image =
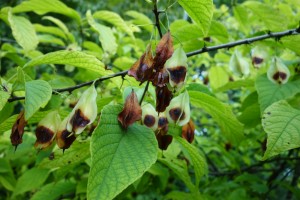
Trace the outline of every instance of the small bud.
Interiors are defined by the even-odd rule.
[[[183,127],[182,125],[182,137],[188,141],[190,143],[192,143],[194,139],[195,129],[194,123],[193,123],[191,119],[190,120],[187,124],[186,123]]]
[[[167,116],[169,123],[175,123],[179,125],[180,126],[182,126],[189,122],[190,118],[190,113],[189,96],[187,91],[183,93],[172,99],[170,104],[167,108],[166,110]]]
[[[96,102],[97,92],[94,85],[92,85],[83,93],[75,107],[73,109],[68,118],[67,128],[68,132],[72,132],[76,134],[80,134],[86,127],[88,125],[92,123],[96,119],[97,113],[97,104]]]
[[[36,130],[36,137],[37,139],[34,145],[36,148],[40,149],[44,149],[51,145],[55,137],[55,135],[61,122],[59,114],[58,115],[57,111],[53,111],[49,113],[38,123]]]
[[[157,132],[163,135],[166,135],[168,131],[168,120],[166,116],[165,112],[161,112],[163,113],[159,113],[158,121],[158,125]]]
[[[138,99],[136,93],[132,90],[131,94],[128,95],[125,102],[124,109],[120,112],[118,116],[118,120],[122,125],[125,129],[136,121],[140,120],[142,115],[142,110],[139,104]]]
[[[155,131],[157,129],[158,125],[158,114],[155,110],[153,106],[150,104],[148,103],[142,106],[142,123],[148,127]]]
[[[68,131],[67,128],[67,124],[69,119],[68,117],[63,120],[58,129],[56,137],[56,141],[59,148],[64,150],[69,148],[71,145],[76,139],[76,137],[74,133]]]
[[[24,110],[20,112],[12,128],[11,135],[10,134],[11,144],[16,147],[14,148],[16,149],[18,145],[22,143],[22,139],[24,132],[24,127],[26,126],[27,122],[24,117]]]
[[[156,111],[159,112],[164,112],[169,104],[173,96],[171,91],[169,90],[167,86],[163,86],[165,87],[156,87]]]
[[[284,64],[280,58],[276,57],[274,57],[271,64],[270,68],[269,68],[267,73],[268,77],[268,79],[274,83],[283,84],[287,83],[288,80],[290,76],[290,72],[286,65]]]
[[[255,68],[260,68],[260,67],[263,63],[267,57],[267,55],[266,51],[264,51],[261,47],[257,46],[255,47],[251,50],[251,55],[252,63]]]
[[[151,78],[153,73],[153,57],[151,51],[151,45],[148,45],[146,52],[141,56],[139,60],[135,62],[128,72],[129,77],[130,76],[133,76],[136,80],[141,82],[141,84]]]
[[[250,74],[250,70],[249,65],[246,59],[242,57],[242,56],[239,51],[236,50],[232,55],[230,61],[229,66],[230,70],[236,75],[239,76],[246,76]]]
[[[171,144],[173,137],[170,135],[165,135],[158,133],[157,135],[156,133],[156,138],[158,142],[158,145],[161,150],[167,150],[168,146]]]
[[[173,52],[173,43],[171,35],[169,31],[161,38],[161,39],[157,46],[156,50],[156,54],[154,58],[154,68],[157,70],[164,68],[164,65],[167,60],[168,59],[172,56]]]
[[[165,65],[169,74],[169,82],[172,87],[181,88],[184,83],[185,83],[187,71],[187,57],[182,47],[179,47],[179,48],[175,50],[171,58],[168,59]]]

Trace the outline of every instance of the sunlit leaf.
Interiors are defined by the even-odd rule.
[[[48,82],[41,80],[34,80],[25,83],[25,118],[26,122],[39,108],[46,106],[52,95],[52,89]]]
[[[117,117],[123,108],[120,106],[113,106],[109,105],[104,107],[102,112],[99,126],[97,127],[92,136],[91,145],[91,155],[92,161],[88,184],[87,195],[87,199],[112,199],[118,194],[144,174],[156,160],[157,156],[157,142],[154,133],[147,127],[136,124],[129,126],[126,130],[121,127],[118,121]]]
[[[267,141],[267,149],[263,157],[263,160],[276,155],[282,152],[292,149],[300,147],[300,110],[295,109],[290,106],[286,101],[280,101],[273,104],[266,109],[263,114],[262,124],[264,129],[268,134]]]

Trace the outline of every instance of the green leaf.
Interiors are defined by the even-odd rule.
[[[25,171],[25,172],[17,181],[17,183],[14,191],[14,195],[22,194],[22,193],[36,189],[42,185],[45,181],[47,178],[49,174],[49,170],[47,169],[32,168],[32,169]]]
[[[263,157],[263,160],[267,159],[280,153],[288,150],[300,147],[300,110],[295,109],[290,106],[286,101],[280,101],[273,104],[266,109],[263,114],[263,118],[262,123],[264,129],[268,135],[267,142],[267,149]]]
[[[51,159],[44,159],[39,165],[39,167],[46,168],[54,169],[55,168],[60,168],[65,166],[74,165],[79,163],[88,158],[90,154],[89,147],[90,143],[88,142],[79,142],[75,141],[71,146],[71,147],[64,152],[60,149],[56,149],[53,153],[54,159],[50,160]]]
[[[40,15],[43,15],[49,12],[57,13],[60,14],[73,18],[77,21],[78,24],[80,24],[81,19],[79,14],[73,9],[67,6],[62,2],[58,0],[42,0],[44,1],[36,0],[30,0],[28,1],[24,1],[20,4],[13,8],[13,13],[28,12],[32,11]]]
[[[217,67],[211,67],[209,70],[208,76],[210,81],[210,86],[213,88],[211,89],[215,89],[219,88],[229,82],[229,76],[224,67],[220,67],[216,66]]]
[[[52,26],[46,26],[39,24],[33,24],[36,31],[36,32],[45,33],[51,34],[57,36],[58,36],[64,39],[68,39],[67,38],[65,34],[60,28]]]
[[[213,16],[213,1],[211,0],[179,0],[178,3],[182,6],[192,19],[193,20],[199,25],[204,36],[206,36],[210,28],[211,21]]]
[[[48,82],[41,80],[34,80],[25,83],[25,120],[27,120],[40,108],[46,106],[52,95],[52,89]]]
[[[254,16],[259,20],[263,22],[266,27],[267,28],[272,31],[276,31],[285,30],[287,27],[288,23],[286,23],[285,19],[286,19],[285,15],[278,11],[272,7],[270,5],[255,1],[246,1],[243,5],[250,9],[253,13]]]
[[[75,193],[76,185],[75,183],[65,181],[61,181],[59,182],[54,182],[46,185],[41,188],[42,189],[38,191],[29,199],[34,200],[42,200],[40,199],[47,200],[54,200],[61,199],[62,197],[62,195],[71,194],[73,195]]]
[[[93,16],[95,19],[99,19],[109,23],[113,25],[126,33],[131,37],[134,38],[134,36],[132,30],[125,22],[117,13],[105,10],[101,10],[103,11],[98,11],[93,14]]]
[[[275,84],[268,79],[266,75],[261,75],[263,76],[258,77],[256,81],[256,87],[258,94],[258,98],[260,106],[262,112],[269,106],[273,103],[282,100],[287,99],[292,97],[296,94],[300,92],[299,83],[300,85],[300,80],[290,81],[285,84]]]
[[[0,91],[0,111],[1,111],[7,102],[8,98],[9,100],[10,94],[9,93],[4,91]]]
[[[128,11],[124,14],[133,18],[133,20],[132,20],[134,24],[140,26],[142,28],[143,28],[149,32],[152,33],[153,29],[153,22],[145,15],[139,12],[133,10],[129,11]]]
[[[285,37],[281,38],[280,42],[282,42],[283,46],[286,46],[284,47],[288,48],[293,51],[299,56],[300,54],[300,35],[297,35],[293,36]]]
[[[211,115],[214,120],[218,123],[223,133],[227,139],[236,144],[243,139],[243,124],[240,123],[234,115],[229,105],[227,105],[221,102],[217,99],[211,96],[201,92],[191,91],[189,91],[190,98],[191,104],[197,107],[203,108],[207,113]]]
[[[90,10],[89,12],[88,10],[86,15],[88,20],[89,25],[98,32],[99,36],[99,39],[102,45],[104,51],[105,51],[112,55],[116,53],[118,45],[117,46],[116,40],[111,28],[108,27],[100,24],[96,22],[95,21],[92,16]]]
[[[95,199],[99,200],[104,199],[113,199],[114,197],[139,178],[146,172],[157,159],[157,150],[158,152],[157,142],[154,133],[148,128],[138,124],[130,125],[126,131],[121,127],[117,119],[117,116],[121,111],[123,107],[119,106],[107,105],[109,106],[104,107],[102,112],[99,126],[97,127],[92,136],[91,145],[91,154],[92,162],[89,177],[87,193],[87,198],[92,200]]]
[[[69,65],[81,68],[98,73],[100,75],[106,75],[110,72],[106,72],[104,68],[104,64],[95,57],[96,56],[89,55],[83,52],[78,51],[74,51],[60,50],[62,51],[57,51],[46,54],[33,59],[24,65],[24,68],[29,67],[31,67],[43,64],[62,64]]]
[[[187,163],[182,160],[178,160],[165,158],[160,158],[159,161],[160,162],[172,170],[184,183],[187,186],[191,192],[197,191],[197,187],[192,183],[190,176],[188,173],[188,170],[186,164]]]
[[[184,139],[181,137],[177,136],[173,137],[182,145],[183,149],[187,151],[191,159],[191,163],[193,164],[196,178],[196,185],[198,188],[200,180],[202,176],[207,174],[208,170],[208,167],[204,157],[199,151],[196,147],[189,143]]]
[[[37,47],[38,43],[38,38],[35,31],[34,27],[29,20],[25,18],[26,17],[12,15],[10,11],[8,17],[8,18],[12,31],[12,33],[14,37],[20,46],[26,51],[34,50]]]

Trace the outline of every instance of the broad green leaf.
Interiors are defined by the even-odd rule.
[[[22,193],[30,191],[38,188],[44,183],[47,178],[49,174],[49,170],[47,169],[32,168],[32,169],[25,171],[25,172],[17,181],[16,187],[14,191],[14,195],[22,194]]]
[[[237,144],[242,140],[244,135],[243,128],[243,124],[240,123],[234,115],[229,105],[227,105],[221,102],[217,99],[211,96],[201,92],[191,91],[189,91],[190,98],[191,104],[197,107],[203,108],[207,113],[211,115],[213,119],[217,122],[220,127],[220,128],[227,139],[235,144]]]
[[[55,168],[60,168],[66,166],[77,164],[88,158],[90,154],[89,147],[90,143],[88,142],[79,142],[75,141],[71,146],[71,147],[64,152],[60,149],[57,149],[53,151],[53,153],[54,159],[50,160],[48,159],[44,159],[39,165],[39,167],[46,168],[54,169]]]
[[[217,92],[221,92],[233,89],[239,89],[245,87],[254,87],[255,82],[253,80],[249,79],[244,79],[246,80],[237,80],[232,82],[228,82],[227,84],[221,87],[216,90]]]
[[[255,1],[246,1],[243,5],[250,9],[253,13],[253,14],[256,18],[264,23],[266,27],[267,28],[272,31],[278,31],[283,30],[287,28],[288,23],[286,23],[285,18],[286,18],[284,14],[278,11],[272,7],[270,5]]]
[[[4,91],[0,91],[0,111],[1,111],[7,102],[8,98],[9,100],[10,94],[9,93]]]
[[[124,14],[133,18],[133,20],[132,20],[134,24],[140,26],[142,28],[143,28],[149,32],[152,33],[153,29],[153,22],[145,15],[139,12],[133,10],[129,11],[128,11]]]
[[[204,36],[206,36],[210,28],[211,21],[213,16],[213,1],[211,0],[178,0],[178,2],[195,22],[199,25]]]
[[[12,28],[12,33],[14,37],[20,46],[26,51],[34,50],[37,47],[38,43],[38,38],[35,31],[34,27],[29,20],[25,18],[26,17],[12,15],[10,11],[8,17],[8,19],[10,24],[11,30]]]
[[[69,65],[81,68],[98,73],[100,76],[110,74],[104,70],[104,64],[100,61],[94,56],[86,54],[86,53],[78,51],[74,51],[60,50],[62,51],[57,51],[46,54],[33,59],[24,65],[24,68],[29,67],[31,67],[44,64],[62,64]]]
[[[281,38],[280,42],[282,42],[283,46],[287,48],[288,48],[293,51],[299,56],[300,54],[300,35],[297,35],[293,36],[285,37]]]
[[[262,124],[264,129],[268,135],[267,142],[267,149],[263,157],[263,160],[276,155],[282,152],[292,149],[300,147],[300,110],[295,109],[290,106],[286,101],[280,101],[273,104],[266,109],[263,114]]]
[[[61,46],[65,46],[65,43],[60,39],[52,35],[48,34],[39,34],[38,37],[40,43],[44,43],[55,44]]]
[[[87,192],[87,198],[91,200],[112,199],[144,174],[156,160],[158,151],[157,142],[154,133],[147,127],[137,124],[130,125],[127,130],[123,129],[120,125],[117,118],[118,114],[123,110],[121,106],[108,105],[103,108],[99,125],[93,133],[91,141],[91,156],[92,162],[89,177]]]
[[[116,40],[111,28],[108,27],[100,24],[96,22],[95,21],[92,16],[90,11],[88,11],[86,15],[88,20],[89,25],[98,32],[99,36],[99,39],[102,45],[103,49],[103,50],[112,55],[116,53],[118,45],[117,46]]]
[[[255,84],[258,94],[258,98],[260,106],[262,112],[269,106],[273,103],[282,100],[287,99],[292,97],[296,94],[300,92],[299,83],[300,85],[300,80],[290,81],[285,84],[276,84],[272,82],[268,79],[266,75],[261,75],[263,76],[258,77]]]
[[[159,161],[160,162],[165,165],[173,171],[184,183],[189,189],[189,190],[193,192],[197,190],[197,187],[192,183],[189,173],[188,175],[188,170],[185,162],[181,160],[177,160],[173,159],[172,160],[167,158],[160,158]]]
[[[131,37],[134,38],[134,36],[132,30],[125,22],[117,13],[105,10],[101,10],[103,11],[98,11],[93,14],[93,16],[95,19],[99,19],[107,22],[111,24],[120,29],[126,33]]]
[[[41,80],[34,80],[25,83],[25,120],[28,120],[39,108],[44,107],[46,106],[52,95],[52,89],[48,82]]]
[[[187,151],[191,159],[192,165],[194,166],[194,170],[196,178],[196,186],[200,186],[199,185],[200,180],[203,175],[207,174],[208,170],[208,167],[205,159],[203,155],[199,151],[196,147],[189,143],[184,139],[181,137],[177,136],[173,137],[182,145],[183,149]]]
[[[211,37],[213,37],[220,41],[220,42],[224,43],[228,42],[228,33],[226,27],[220,22],[216,21],[212,20],[214,21],[211,21],[211,24],[208,35]]]
[[[71,34],[68,28],[60,19],[52,17],[53,16],[45,16],[41,19],[46,20],[48,20],[55,24],[62,30],[69,40],[70,41],[73,43],[76,43],[75,39],[72,33]]]
[[[28,12],[32,11],[40,15],[43,15],[49,12],[51,12],[60,14],[65,15],[69,17],[74,18],[77,22],[79,25],[81,19],[79,14],[73,9],[67,6],[62,2],[58,0],[42,0],[44,1],[36,0],[31,0],[27,1],[24,1],[20,4],[13,8],[13,13]]]
[[[229,76],[224,67],[220,67],[216,66],[217,67],[211,67],[209,70],[208,75],[210,83],[210,86],[213,88],[211,89],[215,89],[219,88],[229,82]]]
[[[71,182],[65,181],[62,181],[58,182],[54,182],[46,185],[41,188],[42,189],[38,191],[29,199],[34,200],[54,200],[61,199],[62,197],[62,195],[73,194],[75,193],[76,185],[76,184]]]
[[[58,36],[64,39],[68,39],[67,38],[65,34],[60,28],[53,26],[46,26],[39,24],[33,24],[36,31],[36,32],[45,33],[51,34],[57,36]]]

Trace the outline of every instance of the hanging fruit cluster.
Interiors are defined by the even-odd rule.
[[[64,150],[69,148],[71,144],[75,141],[77,135],[81,133],[84,129],[96,119],[97,113],[97,106],[96,101],[97,93],[93,84],[84,92],[75,106],[71,112],[62,122],[59,115],[57,111],[53,111],[47,114],[38,124],[35,132],[37,138],[34,146],[40,150],[44,149],[50,146],[53,142],[56,138],[56,140],[58,147]],[[17,118],[15,123],[12,128],[12,132],[10,137],[12,145],[16,147],[22,143],[22,137],[24,133],[24,128],[27,123],[24,118],[24,111],[22,111]]]
[[[185,92],[173,98],[173,94],[171,90],[178,91],[184,84],[186,80],[187,70],[187,57],[181,46],[174,51],[172,39],[170,32],[167,32],[162,38],[156,47],[155,56],[152,55],[151,47],[149,44],[145,53],[136,61],[128,72],[128,75],[132,76],[141,84],[147,81],[151,82],[155,88],[156,94],[156,104],[155,108],[149,103],[144,102],[141,109],[136,95],[133,90],[129,96],[127,97],[123,111],[119,114],[118,119],[124,128],[141,119],[143,124],[155,131],[159,146],[161,149],[165,150],[172,141],[172,136],[167,134],[168,132],[168,124],[173,123],[182,126],[186,125],[190,120],[189,94]],[[189,142],[193,142],[194,129],[194,125],[185,127],[185,137]]]

